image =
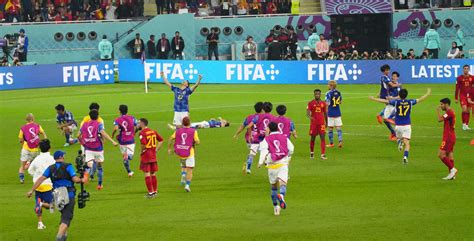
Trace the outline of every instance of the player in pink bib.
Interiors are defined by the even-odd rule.
[[[33,160],[39,153],[39,146],[40,138],[39,134],[43,135],[43,139],[46,139],[47,137],[43,129],[39,124],[35,123],[33,114],[29,113],[26,117],[27,123],[21,127],[18,135],[19,141],[22,145],[22,148],[20,156],[20,160],[19,175],[20,183],[23,184],[24,182],[24,170],[28,169],[29,165]]]
[[[119,105],[119,111],[121,116],[115,119],[114,124],[114,129],[112,133],[112,138],[114,138],[116,132],[119,131],[119,134],[117,135],[117,139],[120,145],[120,150],[122,154],[124,167],[129,177],[132,177],[134,173],[130,168],[130,161],[133,159],[135,147],[135,139],[134,141],[135,132],[137,128],[138,122],[135,117],[128,115],[128,105]]]
[[[274,208],[274,215],[280,215],[280,209],[286,209],[286,203],[284,198],[286,194],[286,190],[288,179],[288,165],[291,159],[291,156],[294,151],[294,146],[288,137],[278,131],[278,124],[272,121],[268,126],[270,134],[264,138],[264,139],[260,144],[260,151],[259,168],[265,164],[268,169],[268,174],[271,187],[271,197]],[[278,185],[280,189],[278,194]]]

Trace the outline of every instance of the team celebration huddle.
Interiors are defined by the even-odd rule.
[[[81,148],[79,168],[84,168],[81,173],[65,160],[72,161],[72,154],[57,150],[50,156],[51,144],[47,136],[53,131],[46,131],[35,120],[35,116],[31,113],[26,115],[26,124],[21,127],[18,138],[21,144],[20,165],[18,173],[20,183],[25,183],[25,172],[32,174],[34,183],[27,196],[35,195],[35,211],[38,217],[38,230],[46,227],[42,221],[42,209],[57,209],[61,210],[61,222],[56,240],[66,240],[68,228],[72,220],[75,203],[76,190],[73,183],[89,184],[97,179],[97,190],[107,190],[107,180],[103,179],[107,168],[105,160],[108,153],[120,151],[124,170],[128,179],[136,176],[133,170],[140,168],[144,175],[146,198],[156,198],[159,192],[158,183],[158,165],[157,154],[166,142],[167,153],[176,155],[180,170],[177,179],[184,188],[185,192],[191,192],[193,173],[197,160],[196,150],[201,141],[197,129],[220,128],[230,127],[230,121],[219,117],[207,120],[193,122],[190,114],[189,99],[201,83],[201,75],[193,86],[186,79],[178,86],[172,85],[161,72],[164,84],[174,93],[174,117],[172,122],[165,126],[174,132],[167,140],[155,130],[149,127],[150,121],[146,118],[137,118],[125,103],[117,106],[117,116],[113,122],[111,132],[105,129],[105,123],[100,114],[100,104],[90,103],[88,115],[83,118],[81,122],[77,122],[73,113],[62,104],[55,105],[57,128],[65,138],[64,147],[75,145]],[[290,176],[289,169],[295,149],[294,140],[300,138],[296,130],[295,124],[287,115],[287,105],[279,104],[275,108],[271,102],[257,102],[235,131],[234,138],[238,138],[242,133],[248,148],[248,155],[242,154],[244,176],[252,174],[252,164],[258,160],[258,168],[265,168],[268,173],[268,180],[270,184],[270,199],[274,209],[274,215],[280,215],[281,210],[287,208],[287,189]],[[389,139],[395,142],[394,147],[403,153],[401,160],[404,165],[408,165],[412,129],[411,122],[411,115],[417,112],[411,109],[431,96],[431,89],[427,89],[425,94],[417,98],[409,96],[409,90],[402,87],[403,74],[391,70],[390,66],[384,64],[381,68],[380,90],[378,97],[369,97],[369,100],[383,104],[383,109],[377,116],[378,123],[385,125],[389,131]],[[315,89],[307,95],[312,96],[305,111],[309,126],[309,140],[308,161],[315,161],[315,146],[318,138],[320,143],[319,157],[323,161],[328,159],[326,148],[344,148],[342,111],[343,107],[343,93],[337,89],[337,81],[329,81],[327,90]],[[442,179],[454,180],[458,172],[455,166],[454,157],[456,115],[451,106],[451,98],[442,97],[436,110],[438,121],[445,124],[438,155],[439,159],[448,167],[448,175]],[[474,76],[469,74],[470,70],[469,65],[464,65],[462,74],[457,78],[454,101],[461,104],[462,112],[462,130],[469,130],[470,113],[474,107]],[[112,143],[117,150],[104,150],[105,141]],[[133,159],[139,159],[139,166],[134,166]],[[297,147],[302,150],[307,148]]]

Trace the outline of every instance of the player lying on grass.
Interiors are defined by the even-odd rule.
[[[20,161],[19,174],[20,183],[23,184],[24,182],[24,170],[28,168],[29,165],[38,154],[38,149],[40,141],[40,133],[45,140],[47,137],[43,129],[39,124],[35,123],[34,115],[30,113],[26,115],[26,124],[21,127],[18,135],[19,141],[22,145],[20,156]]]
[[[307,108],[307,116],[310,120],[310,128],[309,132],[310,138],[310,159],[314,159],[314,148],[316,136],[319,136],[321,141],[320,145],[321,151],[321,159],[326,160],[327,158],[325,154],[326,148],[325,136],[327,124],[327,103],[321,100],[321,89],[315,89],[313,93],[314,95],[314,99],[308,103]]]
[[[269,133],[260,144],[260,151],[261,153],[258,166],[259,168],[265,164],[268,170],[269,181],[271,185],[271,197],[275,215],[280,215],[280,209],[286,209],[285,194],[286,196],[288,177],[288,165],[290,161],[292,153],[294,152],[294,146],[287,136],[279,132],[277,123],[271,122],[268,126]],[[280,189],[278,192],[278,185]]]
[[[178,128],[181,127],[181,122],[184,117],[189,117],[189,98],[191,94],[193,94],[196,89],[199,85],[202,78],[200,74],[196,83],[191,87],[188,80],[183,80],[180,87],[176,87],[170,83],[163,72],[161,72],[161,77],[166,85],[173,91],[174,95],[174,114],[173,125],[177,126]]]
[[[55,108],[57,113],[57,117],[56,117],[58,125],[57,129],[60,129],[65,136],[66,142],[64,145],[64,147],[74,144],[78,142],[78,139],[72,138],[74,130],[78,129],[77,128],[77,124],[72,113],[69,111],[65,110],[65,109],[64,105],[60,104],[58,104]]]
[[[220,117],[216,118],[218,119],[211,119],[208,121],[195,122],[191,123],[191,128],[198,129],[217,128],[228,127],[230,126],[230,122]],[[168,123],[168,127],[173,130],[176,130],[176,126],[169,124]]]
[[[52,179],[48,178],[41,183],[38,188],[35,189],[35,212],[38,218],[38,229],[45,229],[46,227],[42,221],[42,209],[44,208],[48,209],[53,208],[52,203],[53,203],[52,184],[51,180]],[[35,158],[31,164],[28,169],[28,173],[33,176],[33,184],[42,176],[46,169],[50,166],[55,164],[55,161],[53,157],[49,152],[50,148],[50,142],[47,138],[40,141],[39,146],[41,153]]]
[[[338,137],[338,148],[342,148],[343,144],[342,131],[342,116],[340,106],[342,103],[342,96],[340,92],[336,89],[336,85],[337,85],[336,81],[332,80],[333,81],[329,81],[328,86],[329,90],[326,94],[325,100],[328,107],[327,118],[328,131],[329,143],[328,147],[332,148],[334,145],[333,129],[336,128],[337,133]]]
[[[396,113],[395,116],[395,128],[399,151],[404,151],[403,160],[403,164],[408,164],[408,158],[410,149],[411,129],[411,111],[413,106],[425,100],[431,93],[431,89],[428,87],[426,94],[417,99],[407,99],[408,95],[408,91],[405,89],[400,90],[399,95],[400,99],[394,100],[390,100],[377,98],[373,97],[368,98],[372,100],[381,103],[393,105],[395,108]]]
[[[398,87],[397,84],[393,83],[390,79],[389,75],[390,71],[390,66],[386,64],[380,67],[380,69],[382,73],[381,82],[380,80],[381,86],[379,96],[380,99],[386,99],[389,95],[389,89],[392,88]],[[391,133],[390,138],[392,140],[396,140],[396,135],[395,131],[391,125],[390,121],[387,119],[391,113],[390,111],[386,111],[386,107],[377,115],[377,119],[380,124],[384,123],[387,127]]]
[[[247,145],[249,149],[249,153],[246,162],[244,163],[243,170],[244,174],[251,174],[251,168],[253,160],[256,155],[258,151],[259,146],[258,133],[254,124],[250,129],[247,127],[258,114],[262,113],[263,109],[263,102],[257,102],[254,106],[255,113],[247,116],[244,120],[242,124],[238,129],[234,135],[235,140],[241,132],[245,130],[245,138]]]
[[[111,137],[114,138],[116,132],[119,130],[119,134],[117,135],[117,139],[120,145],[120,151],[122,155],[123,161],[123,165],[129,177],[132,177],[134,173],[130,168],[130,161],[133,159],[135,147],[135,141],[134,137],[138,123],[134,116],[128,115],[128,105],[120,105],[119,108],[120,116],[114,122],[114,129]]]
[[[443,137],[438,156],[441,160],[448,168],[449,175],[443,178],[445,180],[452,180],[456,177],[458,170],[454,166],[454,147],[456,140],[455,129],[454,131],[456,119],[454,111],[450,107],[451,102],[449,98],[445,98],[440,100],[440,104],[437,108],[437,114],[439,122],[444,122],[444,126]],[[442,110],[445,113],[441,113]]]
[[[182,128],[178,128],[172,135],[169,139],[168,153],[171,155],[172,151],[171,147],[174,146],[174,151],[178,156],[180,160],[181,168],[181,185],[185,184],[185,192],[191,192],[190,186],[193,175],[193,169],[195,166],[195,154],[194,147],[200,143],[200,141],[196,129],[191,128],[191,123],[189,117],[184,117],[182,121]]]
[[[157,178],[155,173],[158,171],[157,156],[157,152],[161,147],[163,143],[163,138],[154,130],[148,128],[148,119],[141,118],[139,123],[139,127],[140,131],[139,135],[141,147],[140,164],[140,169],[144,172],[145,178],[145,182],[148,192],[145,196],[147,198],[153,198],[157,196],[157,184],[158,186]]]

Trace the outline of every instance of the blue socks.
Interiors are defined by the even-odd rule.
[[[191,182],[190,180],[186,180],[186,185],[188,185],[189,186]]]
[[[24,173],[19,173],[19,179],[22,181],[24,181]]]
[[[187,173],[184,171],[182,171],[181,174],[182,176],[186,176]]]
[[[284,196],[286,195],[286,185],[281,185],[280,188],[280,194]]]
[[[130,165],[129,163],[129,159],[125,159],[124,161],[123,159],[123,164],[127,172],[127,173],[131,173]]]
[[[385,121],[384,122],[385,124],[393,136],[394,134],[395,136],[395,132],[392,126],[389,122]]]
[[[328,135],[329,140],[330,144],[333,144],[333,138],[334,140],[333,135],[333,130],[329,130]]]
[[[65,134],[66,143],[69,143],[70,135],[71,134]]]
[[[278,204],[277,192],[277,188],[275,187],[274,189],[272,186],[271,193],[271,198],[274,206],[277,206]]]
[[[103,179],[103,169],[101,166],[97,168],[98,172],[98,185],[102,185]]]
[[[251,168],[254,156],[250,155],[249,154],[247,161],[247,170],[250,170]]]
[[[410,151],[404,151],[404,157],[407,158],[408,158],[409,152]]]
[[[338,131],[337,129],[338,141],[341,142],[343,141],[342,134],[342,129],[339,129]]]

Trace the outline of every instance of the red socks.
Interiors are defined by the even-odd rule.
[[[148,193],[152,193],[153,191],[152,177],[150,176],[145,176],[145,182],[148,192]]]
[[[157,192],[157,180],[156,176],[152,175],[154,176],[151,176],[151,185],[152,183],[153,192]]]
[[[454,166],[454,160],[449,159],[448,157],[444,157],[443,159],[442,157],[442,161],[448,168],[448,170],[451,170]]]
[[[467,125],[469,124],[470,114],[469,112],[462,112],[462,123]]]
[[[314,148],[315,142],[314,141],[310,141],[310,152],[313,153],[314,152]]]
[[[322,140],[320,144],[321,152],[322,155],[326,154],[325,153],[326,148],[326,144],[325,140]]]

